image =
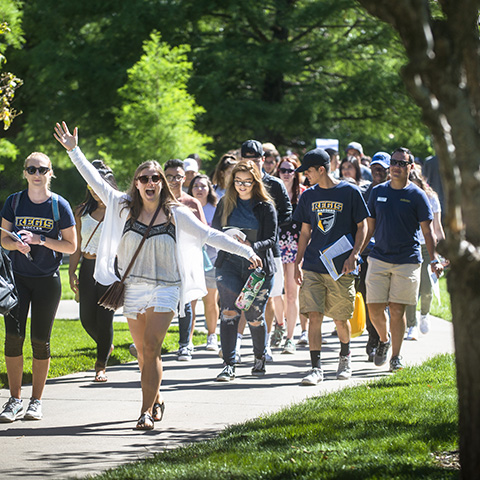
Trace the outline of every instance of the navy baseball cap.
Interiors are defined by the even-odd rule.
[[[305,154],[303,158],[302,165],[296,169],[296,172],[303,172],[307,170],[313,166],[325,166],[330,163],[330,157],[324,149],[320,148],[316,148],[311,150]]]
[[[246,158],[255,158],[262,157],[264,154],[263,146],[259,141],[255,140],[247,140],[242,144],[241,149],[241,157]]]
[[[370,165],[371,166],[375,165],[373,164],[378,164],[382,166],[383,168],[388,169],[390,166],[390,158],[391,158],[390,154],[389,154],[385,152],[382,151],[375,153],[371,160]]]

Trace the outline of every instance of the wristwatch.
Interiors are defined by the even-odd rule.
[[[39,245],[43,246],[44,244],[45,246],[46,239],[45,235],[41,234],[40,237],[40,241]]]

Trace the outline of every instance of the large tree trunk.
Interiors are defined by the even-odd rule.
[[[463,479],[480,478],[480,338],[475,326],[480,326],[479,316],[480,312],[480,250],[480,77],[478,16],[479,0],[440,0],[431,4],[440,9],[433,18],[428,0],[358,0],[370,13],[391,24],[398,33],[405,48],[409,61],[401,73],[411,95],[422,110],[424,122],[430,129],[435,149],[440,161],[440,167],[446,194],[446,241],[438,247],[452,262],[447,285],[451,296],[455,343],[459,402],[460,457]]]

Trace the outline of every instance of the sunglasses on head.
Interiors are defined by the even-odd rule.
[[[295,170],[294,169],[284,168],[279,168],[279,172],[283,174],[291,174],[295,172]]]
[[[45,175],[50,169],[49,167],[45,167],[43,166],[39,167],[29,166],[30,167],[26,167],[25,170],[29,175],[33,175],[38,171],[40,175]]]
[[[404,168],[411,164],[411,162],[408,162],[403,160],[399,160],[391,159],[390,161],[390,165],[392,166],[396,166]]]
[[[155,184],[159,183],[161,178],[160,175],[152,175],[150,176],[146,175],[142,175],[137,177],[137,180],[141,182],[139,183],[146,184],[151,180],[152,183]]]

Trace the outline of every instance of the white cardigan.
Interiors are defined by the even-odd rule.
[[[181,279],[180,298],[180,314],[184,316],[184,305],[193,300],[204,297],[207,293],[204,271],[202,247],[206,244],[218,249],[250,259],[255,253],[252,248],[242,244],[221,232],[211,228],[199,221],[187,207],[177,206],[172,208],[176,234],[176,259]],[[122,236],[125,223],[130,213],[129,208],[125,208],[124,200],[128,198],[127,194],[116,190],[103,180],[97,170],[86,158],[78,146],[68,153],[79,172],[100,198],[107,207],[96,259],[94,277],[101,285],[109,285],[119,280],[115,273],[114,264],[117,251]]]

